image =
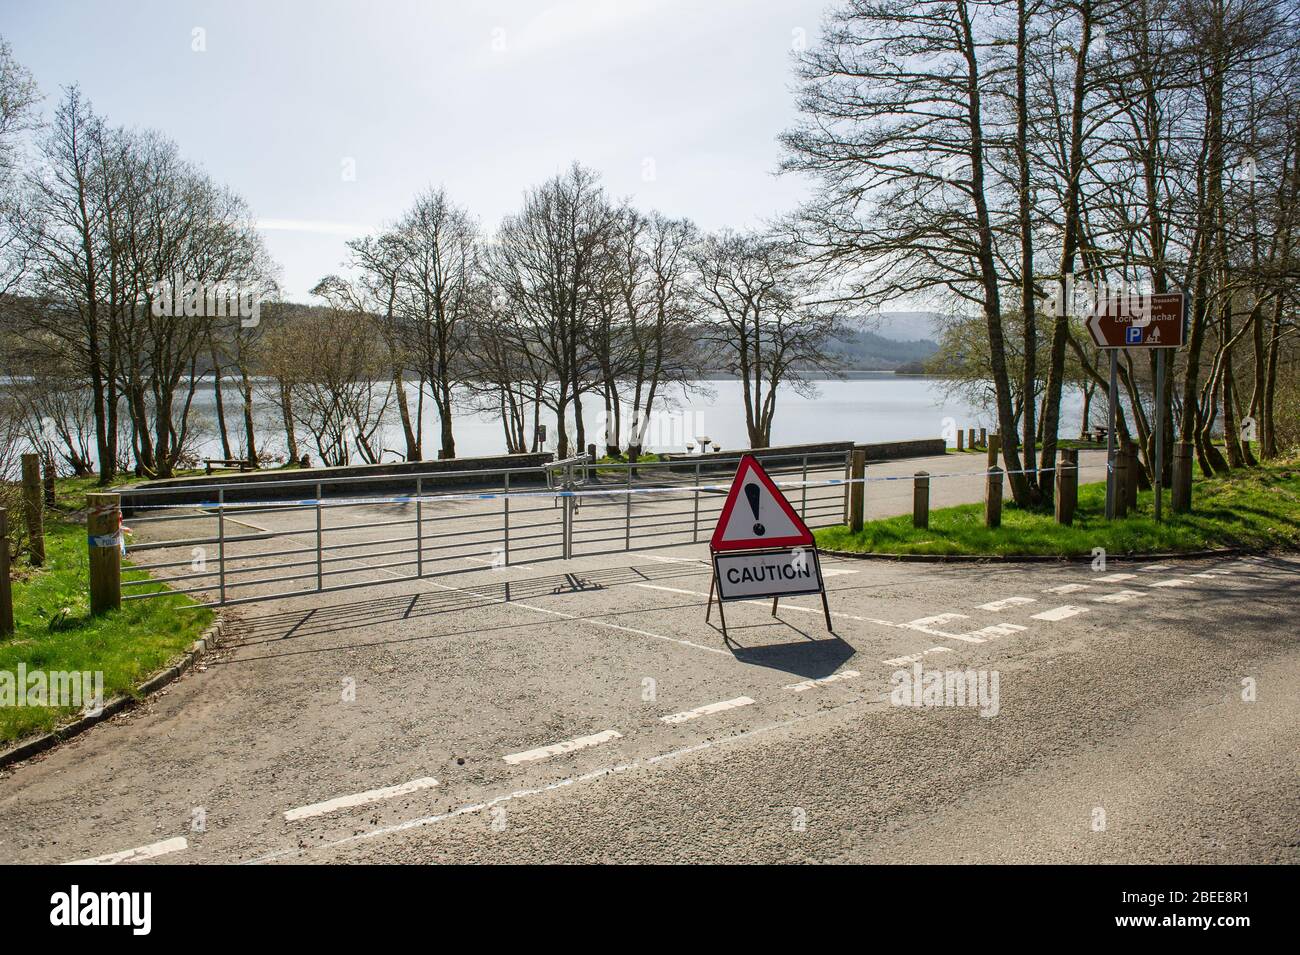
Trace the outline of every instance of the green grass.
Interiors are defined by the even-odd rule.
[[[135,695],[137,685],[178,658],[213,621],[208,609],[181,609],[193,604],[189,598],[178,594],[124,603],[122,610],[98,617],[89,616],[88,561],[85,525],[54,519],[46,512],[46,565],[38,569],[20,565],[13,583],[16,633],[0,640],[0,670],[15,673],[20,661],[30,671],[102,672],[105,700],[120,694]],[[31,734],[49,731],[78,714],[76,707],[0,706],[0,742],[12,741]],[[123,569],[123,580],[148,579],[146,572]],[[163,584],[129,588],[131,593],[163,591]],[[86,491],[60,485],[68,502]],[[94,478],[69,480],[86,481],[94,491]]]
[[[909,515],[869,522],[855,535],[842,525],[816,531],[817,544],[824,549],[882,554],[1065,555],[1088,554],[1100,546],[1110,554],[1192,551],[1231,546],[1251,550],[1300,549],[1300,460],[1292,459],[1256,469],[1243,469],[1225,478],[1199,479],[1194,482],[1192,514],[1173,515],[1166,490],[1163,522],[1153,520],[1153,494],[1141,492],[1137,509],[1122,520],[1107,522],[1104,518],[1105,483],[1081,485],[1074,525],[1067,527],[1056,524],[1050,510],[1025,510],[1004,502],[1001,528],[985,528],[982,503],[931,510],[929,529],[914,529]]]

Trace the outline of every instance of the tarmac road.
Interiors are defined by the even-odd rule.
[[[728,605],[729,640],[703,619],[709,578],[702,544],[412,580],[394,580],[370,588],[245,606],[232,610],[231,645],[148,703],[0,776],[0,862],[64,862],[98,858],[165,862],[544,861],[1135,861],[1259,862],[1300,860],[1300,657],[1295,636],[1300,558],[1185,560],[1147,564],[915,564],[824,559],[836,632],[828,635],[815,599],[784,600],[775,619],[768,601]],[[916,666],[983,674],[985,697],[968,706],[894,706],[890,691]]]

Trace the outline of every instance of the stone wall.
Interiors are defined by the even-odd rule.
[[[502,481],[499,475],[462,473],[538,467],[555,460],[550,452],[426,461],[297,469],[281,469],[157,480],[118,489],[121,494],[124,512],[134,506],[170,503],[197,503],[217,500],[217,486],[226,486],[226,501],[283,500],[315,498],[318,482],[323,496],[391,494],[414,494],[420,481],[425,494],[453,488],[500,488]],[[536,472],[532,474],[511,474],[511,486],[535,486],[545,483],[544,473]]]

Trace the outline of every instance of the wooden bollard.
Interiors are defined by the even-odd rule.
[[[1177,442],[1174,449],[1171,497],[1171,508],[1176,513],[1190,513],[1192,501],[1192,448],[1190,442]]]
[[[964,433],[961,429],[957,429],[956,434],[956,449],[959,453],[964,450]]]
[[[94,493],[87,495],[88,514],[87,525],[89,560],[89,580],[91,612],[96,615],[121,608],[121,526],[120,495],[116,493]]]
[[[52,454],[48,450],[44,457],[43,485],[45,506],[52,507],[56,505],[56,470]]]
[[[990,469],[997,465],[998,458],[1001,450],[1001,439],[999,434],[995,433],[988,436],[988,442],[986,446],[987,465],[987,469]]]
[[[929,507],[930,477],[928,472],[918,471],[914,475],[913,528],[927,529],[929,525]]]
[[[1128,455],[1120,448],[1115,455],[1114,472],[1113,503],[1113,518],[1121,518],[1126,516],[1128,504]]]
[[[972,427],[968,429],[967,436],[967,442],[968,446],[971,450],[975,450],[977,448],[976,437],[976,429]]]
[[[851,532],[859,532],[863,529],[864,519],[865,481],[866,449],[855,449],[852,454],[850,475],[852,482],[849,488],[849,525]]]
[[[32,566],[43,566],[45,558],[45,550],[43,530],[43,492],[41,482],[39,454],[23,454],[21,459],[22,475],[22,491],[24,503],[24,513],[28,537],[29,558]]]
[[[1001,468],[995,466],[989,470],[986,479],[985,506],[985,525],[989,528],[999,528],[1001,523],[1003,480],[1003,472]]]
[[[988,438],[987,429],[982,426],[979,430],[979,438],[980,446],[987,448],[987,442]]]
[[[598,459],[596,453],[596,445],[592,443],[587,445],[587,453],[591,461],[594,462]]]
[[[0,637],[11,635],[15,629],[13,609],[12,588],[10,577],[10,554],[8,536],[8,516],[6,508],[0,507]]]
[[[1077,505],[1078,483],[1078,449],[1064,449],[1059,452],[1055,482],[1055,519],[1058,524],[1071,526]]]

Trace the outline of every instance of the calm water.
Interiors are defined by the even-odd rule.
[[[994,414],[946,395],[942,381],[883,373],[859,373],[853,379],[816,381],[816,395],[807,398],[784,386],[778,393],[772,438],[775,445],[828,441],[872,442],[942,436],[948,418],[954,428],[985,427],[994,430]],[[647,431],[647,446],[652,450],[682,450],[703,435],[727,450],[747,446],[741,382],[735,380],[700,381],[685,395],[678,388],[657,411]],[[459,457],[502,453],[505,447],[501,423],[495,415],[461,412],[452,419]],[[206,439],[199,443],[199,456],[220,456],[220,444],[215,435],[214,404],[210,385],[204,382],[195,398],[194,410]],[[596,395],[583,400],[588,442],[598,442],[603,429],[603,404]],[[268,451],[283,451],[274,406],[259,407],[258,416]],[[1075,391],[1065,396],[1061,434],[1078,434],[1082,397]],[[435,457],[439,442],[439,424],[431,404],[426,398],[423,429],[426,457]],[[393,460],[406,448],[394,405],[391,424],[385,430],[383,447],[397,451],[384,457]],[[226,394],[228,427],[234,444],[239,423],[234,389]],[[552,444],[556,430],[552,413],[543,414]],[[1093,419],[1101,408],[1094,403]]]

